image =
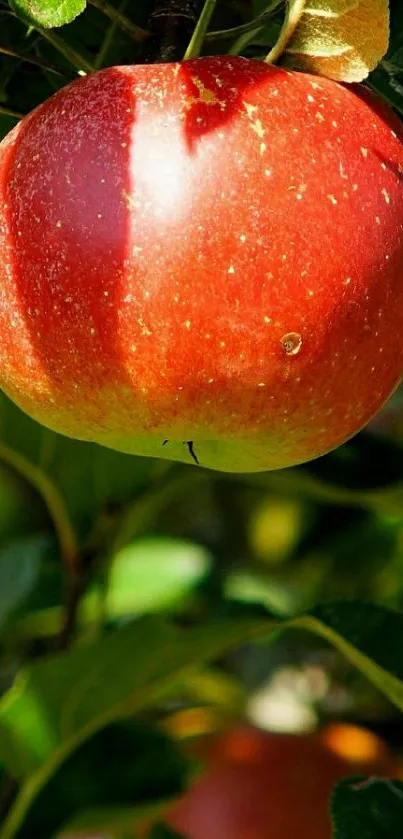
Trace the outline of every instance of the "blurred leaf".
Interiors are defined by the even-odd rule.
[[[0,755],[16,777],[23,777],[39,769],[38,778],[40,785],[77,746],[96,731],[115,719],[122,718],[148,705],[191,670],[216,657],[226,650],[238,645],[251,634],[271,631],[269,622],[259,623],[250,620],[225,621],[195,628],[184,629],[152,617],[124,627],[93,642],[76,648],[65,655],[51,657],[30,667],[17,681],[13,689],[4,697],[0,710]]]
[[[118,551],[112,564],[106,589],[104,575],[95,575],[80,603],[77,617],[79,627],[84,628],[98,622],[100,617],[112,619],[161,611],[171,608],[189,595],[206,575],[212,559],[206,549],[189,541],[167,537],[150,537],[138,541]],[[61,561],[42,567],[37,582],[22,608],[18,610],[12,625],[7,625],[2,638],[10,646],[31,638],[45,638],[58,634],[63,618],[63,606],[61,599],[63,580]]]
[[[308,0],[305,6],[297,27],[286,47],[287,54],[292,55],[294,65],[305,70],[345,82],[359,82],[365,79],[383,57],[388,49],[389,31],[389,13],[388,0]]]
[[[386,440],[381,440],[362,433],[332,452],[305,465],[273,472],[253,474],[242,479],[251,485],[265,488],[283,495],[314,499],[321,504],[361,507],[381,513],[402,517],[403,505],[403,449]]]
[[[200,669],[206,662],[243,643],[291,628],[313,632],[330,642],[399,707],[403,710],[403,615],[389,610],[358,603],[337,603],[320,606],[310,615],[283,622],[245,616],[197,627],[181,628],[159,619],[146,619],[121,629],[94,642],[76,648],[63,656],[52,657],[29,668],[5,697],[0,707],[0,759],[15,777],[27,777],[4,829],[1,839],[11,839],[36,795],[64,760],[87,739],[107,724],[150,705],[195,668]]]
[[[124,548],[114,557],[109,574],[106,607],[106,614],[115,617],[126,614],[140,614],[147,611],[157,611],[168,607],[181,599],[193,589],[206,574],[210,563],[210,558],[206,550],[200,546],[183,540],[166,537],[154,537],[136,541]]]
[[[38,574],[41,561],[49,546],[49,539],[39,536],[15,541],[0,549],[0,629],[13,612],[29,594],[33,590]]]
[[[164,811],[164,803],[170,802],[182,792],[187,784],[190,766],[183,750],[163,732],[142,718],[137,722],[116,723],[107,727],[81,745],[79,749],[66,760],[40,792],[18,832],[18,839],[49,839],[60,833],[65,835],[82,825],[80,836],[97,833],[110,835],[119,826],[123,833],[123,824],[127,821],[127,829],[137,821],[156,820]],[[84,819],[88,828],[84,831]]]
[[[18,123],[19,117],[13,115],[9,112],[0,108],[0,140]]]
[[[86,811],[74,818],[55,834],[54,839],[83,839],[83,836],[91,836],[97,834],[107,835],[109,839],[121,836],[123,831],[130,831],[131,837],[136,826],[148,821],[153,821],[162,814],[170,802],[166,800],[158,803],[134,807],[125,807],[111,808],[101,807]]]
[[[158,824],[153,826],[151,830],[147,839],[186,839],[183,834],[179,834],[171,828],[163,824]]]
[[[305,506],[293,499],[287,499],[264,495],[254,509],[249,521],[249,541],[254,553],[259,559],[271,564],[276,565],[283,562],[295,552],[297,545],[309,523],[309,513]]]
[[[71,22],[76,17],[85,9],[86,4],[86,0],[9,0],[11,6],[23,19],[34,25],[46,28],[59,27]]]
[[[33,489],[16,471],[5,465],[0,461],[0,544],[6,544],[25,535],[36,533],[42,533],[51,527],[47,510],[45,505],[39,496]]]
[[[75,525],[85,535],[93,525],[98,514],[107,507],[123,504],[132,498],[138,490],[151,486],[153,472],[156,468],[156,463],[150,458],[142,458],[121,454],[94,444],[86,443],[63,437],[43,427],[30,418],[14,405],[7,397],[0,393],[0,436],[5,443],[47,474],[63,496]]]
[[[354,602],[348,603],[325,604],[314,609],[311,615],[299,618],[289,622],[289,626],[304,628],[317,634],[329,641],[381,691],[398,707],[403,711],[403,614],[382,607]]]
[[[345,780],[338,784],[332,796],[331,810],[334,827],[333,839],[381,839],[401,839],[403,820],[403,785],[402,781],[383,780],[376,778]]]
[[[288,617],[293,610],[293,593],[291,589],[283,584],[271,578],[241,570],[240,571],[234,570],[227,575],[225,583],[225,593],[229,600],[235,600],[240,602],[260,604],[280,616]]]

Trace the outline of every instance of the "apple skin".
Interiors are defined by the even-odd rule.
[[[369,776],[396,777],[398,768],[384,743],[370,732],[352,725],[334,724],[320,733],[299,735],[270,733],[246,725],[237,727],[198,746],[195,752],[205,763],[205,770],[167,816],[168,824],[188,839],[331,839],[332,834],[329,813],[329,801],[334,785],[345,777]]]
[[[58,432],[126,452],[183,461],[225,471],[249,472],[279,468],[312,459],[339,445],[367,423],[398,385],[403,373],[403,133],[401,123],[380,101],[359,89],[247,59],[218,56],[174,64],[109,68],[78,80],[55,94],[13,129],[0,146],[0,386],[28,414]]]

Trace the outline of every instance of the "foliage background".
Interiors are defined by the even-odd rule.
[[[93,445],[65,439],[37,425],[1,395],[0,402],[0,694],[0,793],[0,839],[53,839],[67,823],[77,832],[80,823],[93,832],[101,826],[114,836],[123,836],[147,807],[157,814],[160,801],[179,793],[191,771],[176,741],[183,736],[220,726],[243,714],[267,728],[307,729],[334,719],[360,721],[382,735],[396,751],[403,750],[403,616],[403,396],[399,391],[367,429],[336,451],[308,465],[275,473],[229,476],[181,465],[124,456]],[[26,24],[14,11],[24,6],[0,1],[0,135],[4,136],[17,120],[83,69],[137,61],[141,54],[141,29],[146,27],[152,2],[112,3],[124,20],[109,19],[103,2],[91,2],[73,22],[56,30]],[[403,115],[403,10],[400,0],[392,0],[390,49],[367,82]],[[206,45],[206,51],[227,52],[230,47],[261,58],[276,41],[283,14],[282,5],[262,30],[240,42],[223,38]],[[76,568],[86,573],[79,613],[78,643],[68,653],[55,653]],[[215,31],[239,25],[259,14],[268,5],[260,0],[220,0],[211,26]],[[279,634],[278,627],[294,622],[299,631]],[[353,819],[346,837],[355,837]]]

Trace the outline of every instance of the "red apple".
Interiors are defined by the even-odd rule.
[[[0,387],[30,415],[58,432],[135,454],[163,457],[230,471],[255,471],[283,467],[316,457],[343,442],[369,420],[396,387],[403,373],[403,133],[400,121],[375,98],[328,80],[233,57],[208,57],[177,64],[110,68],[78,80],[60,91],[21,122],[0,145]]]
[[[328,812],[329,800],[334,785],[344,777],[377,775],[387,777],[396,775],[398,769],[383,742],[370,732],[354,726],[335,724],[319,734],[293,735],[268,733],[247,726],[235,728],[199,747],[198,752],[206,762],[206,771],[194,784],[168,817],[169,824],[189,839],[331,839],[331,824]]]

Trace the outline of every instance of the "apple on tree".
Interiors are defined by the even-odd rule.
[[[334,723],[319,732],[300,734],[283,734],[264,731],[245,724],[236,726],[224,732],[191,744],[190,753],[204,764],[204,769],[183,796],[166,814],[167,823],[187,839],[331,839],[331,821],[329,813],[329,801],[334,785],[345,777],[395,777],[401,775],[401,769],[381,739],[368,730],[349,724]],[[148,824],[140,834],[142,839],[150,835]]]
[[[403,129],[395,115],[367,91],[249,59],[219,56],[172,64],[114,67],[83,77],[56,93],[12,130],[0,146],[0,386],[25,412],[58,432],[130,453],[173,459],[234,472],[266,470],[292,465],[321,455],[350,437],[370,419],[398,385],[403,373]]]

